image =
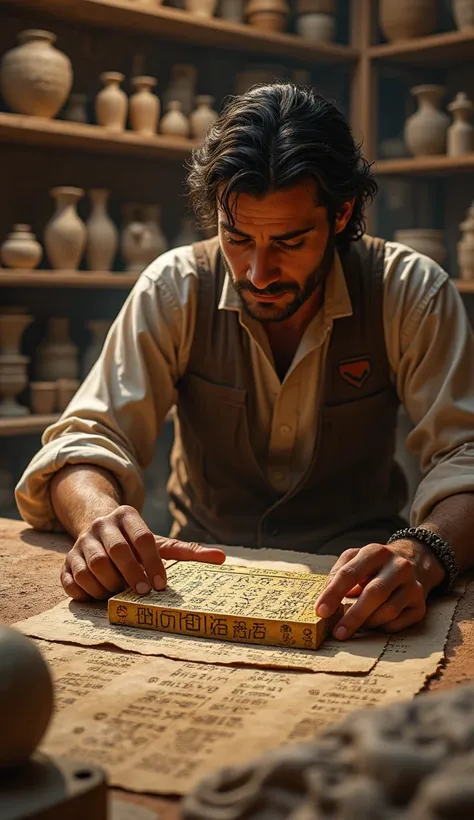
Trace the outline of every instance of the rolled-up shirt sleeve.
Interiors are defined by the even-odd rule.
[[[140,277],[110,330],[100,357],[61,418],[44,432],[41,449],[31,461],[16,487],[16,500],[20,513],[27,522],[38,529],[57,530],[62,529],[50,501],[49,484],[53,475],[66,464],[83,464],[99,466],[111,472],[121,486],[122,502],[141,509],[144,499],[143,469],[151,462],[157,440],[167,413],[175,401],[175,386],[186,367],[195,323],[196,276],[194,258],[191,247],[169,252],[158,258]]]
[[[420,525],[438,502],[452,495],[464,492],[474,492],[474,336],[461,298],[445,271],[430,259],[389,244],[385,291],[385,321],[387,350],[395,376],[398,394],[414,427],[406,441],[407,449],[418,458],[422,477],[412,504],[410,519],[412,525]]]

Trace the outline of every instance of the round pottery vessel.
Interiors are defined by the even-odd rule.
[[[104,84],[104,88],[98,92],[95,102],[96,121],[98,125],[113,131],[124,131],[126,122],[128,103],[127,94],[120,88],[120,84],[124,79],[124,75],[119,72],[105,72],[100,75],[100,80]]]
[[[409,247],[418,252],[431,258],[440,265],[443,265],[446,258],[446,250],[444,238],[444,231],[435,229],[405,229],[394,232],[394,240]]]
[[[438,106],[445,93],[445,87],[436,85],[420,85],[412,88],[411,93],[418,99],[419,109],[405,122],[404,137],[408,149],[415,156],[444,154],[446,150],[447,131],[450,124],[450,119],[445,113],[439,110]]]
[[[246,18],[249,24],[258,28],[265,30],[283,32],[286,27],[289,11],[289,7],[286,0],[249,0],[246,7],[245,12]]]
[[[215,12],[217,4],[217,0],[185,0],[185,9],[194,15],[206,18],[211,18]]]
[[[189,122],[187,117],[183,114],[181,102],[177,100],[172,100],[169,104],[168,112],[163,116],[161,123],[161,133],[171,136],[180,137],[189,137]]]
[[[462,236],[461,240],[458,243],[457,248],[458,264],[461,278],[465,280],[474,280],[474,201],[466,213],[466,218],[459,226]]]
[[[35,269],[41,261],[43,255],[43,251],[41,246],[31,231],[30,226],[25,224],[15,224],[11,233],[2,245],[0,250],[2,262],[6,267],[20,269]]]
[[[452,9],[455,22],[458,30],[462,30],[474,28],[474,0],[452,0]]]
[[[299,16],[296,21],[296,30],[299,35],[305,39],[317,42],[333,42],[335,37],[335,19],[332,15],[317,13],[304,13]]]
[[[56,382],[30,382],[30,402],[31,408],[34,414],[47,415],[55,413],[57,405],[57,386]]]
[[[87,236],[86,226],[77,213],[77,204],[84,194],[84,190],[79,188],[63,186],[52,189],[50,193],[56,202],[56,211],[46,227],[44,235],[46,251],[49,261],[54,269],[75,271],[78,267],[85,248]]]
[[[71,89],[73,78],[72,66],[69,58],[53,46],[56,39],[55,34],[47,31],[31,29],[20,32],[18,36],[19,46],[7,52],[1,62],[1,94],[13,112],[53,119],[65,102]]]
[[[421,37],[431,34],[436,29],[437,15],[437,0],[379,0],[379,23],[381,31],[388,41],[395,42]]]
[[[456,97],[448,106],[448,110],[452,113],[454,121],[448,129],[447,136],[447,154],[450,156],[458,156],[470,153],[474,150],[474,129],[470,121],[472,115],[473,105],[472,103],[464,92],[459,92]]]
[[[216,111],[212,107],[214,101],[214,97],[207,95],[197,95],[196,100],[197,107],[190,116],[191,132],[193,137],[199,140],[203,140],[209,129],[216,120],[218,116]]]

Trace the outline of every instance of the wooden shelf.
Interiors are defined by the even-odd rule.
[[[59,414],[45,415],[33,415],[9,418],[0,418],[0,437],[7,437],[34,434],[41,434],[49,425],[53,423],[59,418]]]
[[[455,157],[444,155],[437,155],[418,157],[412,157],[396,159],[377,160],[373,169],[378,176],[387,175],[413,174],[414,175],[447,175],[457,173],[474,173],[474,151],[473,153]]]
[[[0,287],[47,287],[113,289],[131,289],[138,279],[137,274],[80,271],[76,272],[63,271],[31,270],[0,269]]]
[[[474,295],[474,280],[470,281],[471,280],[453,279],[454,283],[457,289],[461,293],[466,293]]]
[[[451,62],[459,62],[474,58],[474,29],[469,31],[452,31],[395,43],[372,46],[368,51],[369,58],[373,60],[413,64],[431,64]]]
[[[140,7],[135,0],[16,0],[11,4],[16,10],[24,9],[70,21],[80,22],[89,25],[111,28],[126,29],[131,32],[138,32],[163,39],[187,42],[202,46],[210,46],[237,51],[244,51],[292,58],[300,61],[328,63],[354,61],[358,56],[357,49],[339,44],[312,43],[296,35],[266,32],[245,24],[236,24],[216,18],[203,18],[181,10],[160,6]]]
[[[62,120],[52,120],[26,115],[1,112],[0,117],[0,141],[38,145],[68,149],[78,149],[98,153],[104,152],[108,154],[129,155],[177,160],[183,163],[197,143],[191,140],[160,135],[153,137],[146,137],[131,131],[113,132],[96,125],[69,122]]]

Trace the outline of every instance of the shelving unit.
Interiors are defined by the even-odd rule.
[[[66,271],[28,270],[18,270],[0,269],[0,287],[57,288],[114,289],[131,289],[138,279],[138,274],[81,271],[75,272]]]
[[[0,418],[0,437],[7,437],[38,434],[42,434],[47,427],[55,422],[59,418],[59,414],[47,415],[33,415],[9,418]]]

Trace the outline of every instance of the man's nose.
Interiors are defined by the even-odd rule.
[[[272,264],[271,254],[267,250],[261,249],[256,249],[253,253],[247,273],[247,278],[253,286],[261,290],[265,289],[269,285],[279,280],[280,276],[278,267]]]

